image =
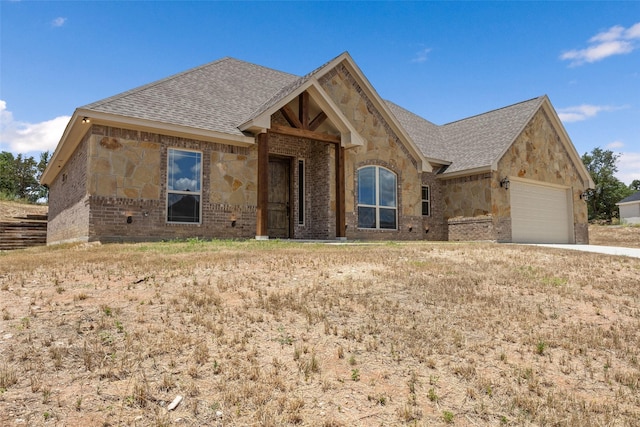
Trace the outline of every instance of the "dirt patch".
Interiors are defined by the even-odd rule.
[[[344,246],[274,242],[196,242],[123,245],[77,245],[0,253],[0,425],[305,425],[344,426],[365,425],[633,425],[640,417],[640,368],[637,350],[640,346],[640,260],[533,247],[489,244],[395,243]],[[166,408],[178,395],[184,398],[174,411]]]
[[[595,245],[628,247],[633,248],[640,248],[640,226],[633,226],[589,225],[589,234],[590,244]]]

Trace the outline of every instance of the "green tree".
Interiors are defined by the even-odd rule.
[[[588,206],[589,220],[610,220],[618,216],[618,209],[615,204],[632,193],[628,187],[614,176],[618,170],[616,165],[619,155],[609,150],[603,150],[600,148],[595,148],[589,153],[585,153],[582,157],[583,162],[590,174],[595,184],[595,188],[590,190],[589,195]]]
[[[32,156],[28,157],[18,154],[15,158],[12,153],[4,151],[0,153],[0,192],[4,198],[25,200],[34,203],[42,199],[46,199],[48,195],[48,189],[40,184],[39,180],[47,165],[50,157],[48,151],[41,153],[39,162],[36,162]]]
[[[629,186],[629,189],[633,191],[634,192],[640,191],[640,179],[634,179]]]
[[[2,151],[0,154],[0,195],[5,198],[15,198],[16,196],[17,189],[15,177],[15,170],[16,160],[11,152]]]

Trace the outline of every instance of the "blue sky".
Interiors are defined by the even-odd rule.
[[[547,94],[559,115],[580,155],[598,146],[620,154],[618,178],[627,184],[640,177],[640,2],[228,2],[0,1],[0,112],[2,120],[0,150],[35,155],[45,149],[53,151],[74,108],[226,56],[230,56],[302,76],[343,52],[348,51],[380,95],[439,125]]]

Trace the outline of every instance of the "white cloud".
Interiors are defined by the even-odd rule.
[[[617,162],[618,171],[615,176],[627,185],[630,185],[633,180],[640,179],[640,152],[622,152]]]
[[[51,22],[52,27],[61,27],[66,23],[67,19],[68,18],[62,17],[58,17],[54,19]]]
[[[37,123],[33,123],[23,122],[15,120],[11,111],[7,110],[6,101],[0,100],[0,146],[2,146],[2,150],[14,153],[25,153],[44,151],[48,150],[53,152],[63,133],[71,116],[62,116],[49,120]]]
[[[562,122],[567,123],[581,121],[595,117],[599,113],[603,111],[612,111],[620,108],[621,107],[603,106],[584,104],[582,105],[558,109],[558,115]]]
[[[620,141],[614,141],[606,145],[607,150],[608,149],[613,149],[620,148],[624,147],[624,143]]]
[[[428,54],[433,50],[430,48],[426,48],[417,52],[414,57],[411,61],[411,63],[422,63],[427,61],[428,57]]]
[[[582,49],[575,49],[564,52],[560,55],[560,59],[571,61],[570,66],[577,66],[586,63],[593,63],[614,55],[618,55],[627,54],[640,47],[639,39],[640,41],[640,21],[628,28],[618,25],[612,27],[605,31],[599,33],[589,39],[589,46]]]

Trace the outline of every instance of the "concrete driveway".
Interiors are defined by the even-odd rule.
[[[640,249],[636,248],[631,248],[607,246],[586,245],[572,244],[536,244],[533,246],[538,246],[562,249],[590,252],[613,255],[627,256],[636,258],[640,258]]]

